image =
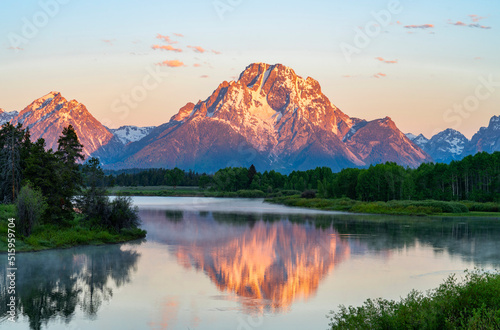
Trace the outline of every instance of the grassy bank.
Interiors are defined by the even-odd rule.
[[[290,206],[311,208],[323,210],[328,210],[358,213],[405,215],[415,215],[419,216],[436,215],[454,215],[477,216],[500,216],[499,209],[499,204],[495,203],[450,202],[429,200],[425,201],[400,201],[378,202],[364,202],[346,198],[336,199],[310,198],[302,198],[297,195],[292,196],[288,196],[266,199],[267,202]]]
[[[67,248],[80,245],[98,245],[124,242],[136,239],[144,238],[146,234],[145,230],[137,229],[123,230],[120,232],[114,232],[97,228],[88,228],[83,222],[81,216],[76,216],[69,226],[65,227],[47,224],[37,226],[29,237],[23,237],[16,233],[15,248],[16,252],[31,251],[37,251],[58,248]],[[14,205],[0,205],[0,252],[7,252],[8,242],[8,218],[16,218],[16,213]]]
[[[488,274],[477,270],[466,272],[464,281],[458,281],[454,275],[450,276],[446,281],[437,288],[424,294],[417,291],[413,291],[399,301],[391,301],[380,298],[375,300],[368,299],[361,307],[346,306],[340,306],[338,311],[333,311],[328,315],[331,329],[500,329],[500,273]]]

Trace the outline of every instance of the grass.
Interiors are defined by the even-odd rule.
[[[499,205],[495,203],[484,203],[487,206],[482,206],[483,203],[467,202],[455,202],[430,200],[420,201],[399,201],[377,202],[365,202],[354,200],[347,198],[334,199],[314,198],[309,199],[300,197],[298,194],[293,196],[278,197],[266,199],[267,202],[292,206],[318,209],[359,213],[426,216],[431,215],[476,216],[500,216],[500,213],[491,212]],[[477,211],[479,210],[487,210],[490,212]]]
[[[16,236],[15,248],[16,252],[36,251],[59,248],[67,248],[80,245],[97,245],[119,243],[146,237],[146,231],[137,228],[133,229],[123,230],[119,232],[111,232],[107,230],[99,228],[89,228],[83,224],[81,216],[76,216],[68,227],[63,227],[51,224],[46,224],[37,226],[29,237]],[[16,218],[16,213],[14,205],[0,205],[0,252],[6,252],[8,246],[7,241],[8,223],[7,218]]]
[[[418,291],[413,291],[399,301],[387,300],[380,298],[374,300],[368,299],[359,307],[340,305],[338,311],[333,311],[328,315],[331,329],[500,329],[500,273],[490,274],[477,270],[471,271],[466,271],[464,281],[458,281],[455,275],[450,276],[439,287],[424,294]]]

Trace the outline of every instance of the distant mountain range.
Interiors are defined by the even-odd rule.
[[[411,140],[432,157],[435,162],[439,162],[448,163],[454,160],[459,160],[468,155],[472,155],[478,152],[485,151],[491,153],[495,151],[500,151],[500,116],[493,116],[490,120],[488,127],[481,127],[478,132],[474,135],[470,141],[461,133],[453,129],[447,129],[438,133],[429,139],[421,134],[417,136],[410,133],[405,135]]]
[[[71,124],[78,134],[86,155],[100,158],[105,167],[116,169],[136,167],[141,168],[161,167],[191,169],[201,172],[213,172],[228,166],[248,166],[253,163],[260,171],[275,169],[284,172],[327,166],[336,171],[348,167],[363,167],[371,164],[392,161],[404,166],[416,167],[423,162],[437,161],[446,162],[480,151],[500,151],[500,117],[496,116],[491,119],[488,127],[479,129],[470,142],[458,131],[448,129],[428,139],[421,135],[403,134],[389,117],[370,121],[349,117],[338,108],[322,93],[319,83],[310,77],[305,79],[296,75],[292,69],[279,64],[275,65],[256,63],[248,66],[240,75],[238,81],[224,82],[204,101],[186,104],[168,122],[157,127],[124,126],[117,129],[108,129],[93,117],[84,105],[74,100],[68,102],[57,92],[52,92],[34,101],[19,113],[0,110],[0,124],[5,122],[20,123],[29,128],[33,140],[43,137],[47,142],[47,147],[56,148],[58,138],[63,128]]]

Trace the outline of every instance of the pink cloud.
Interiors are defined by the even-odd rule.
[[[184,35],[180,33],[174,33],[175,36],[180,37],[184,37]]]
[[[211,52],[218,55],[222,53],[221,52],[214,50],[211,51]]]
[[[199,46],[187,46],[187,47],[192,49],[196,52],[200,53],[204,53],[206,50]]]
[[[483,19],[488,18],[486,17],[480,16],[473,14],[469,15],[468,15],[471,19],[473,22],[477,22]]]
[[[164,61],[156,64],[161,66],[176,67],[180,67],[185,66],[183,62],[176,60],[166,60]]]
[[[153,45],[152,48],[153,49],[167,50],[168,51],[182,52],[182,49],[178,48],[174,48],[173,46],[169,45]]]
[[[376,78],[386,77],[386,74],[380,72],[375,74],[372,76]]]
[[[474,57],[474,60],[480,60],[483,58],[481,57]]]
[[[174,44],[178,42],[176,41],[171,40],[169,36],[158,34],[157,34],[156,38],[159,39],[164,40],[162,41],[166,42],[170,44]]]
[[[424,24],[422,25],[408,25],[404,26],[405,28],[412,29],[421,29],[434,28],[434,25],[432,24]]]
[[[192,66],[197,67],[201,67],[202,65],[198,63],[196,63]]]
[[[105,43],[107,43],[109,45],[113,45],[113,40],[105,39],[101,40]]]
[[[200,78],[209,78],[209,76],[207,75],[201,75]]]
[[[387,60],[381,57],[376,57],[375,59],[382,62],[389,64],[394,64],[398,63],[398,62],[397,58],[396,60]]]
[[[16,51],[21,50],[25,50],[23,48],[19,47],[14,47],[10,46],[12,47],[7,47],[7,49],[16,50]]]
[[[468,25],[463,22],[459,21],[458,21],[454,23],[448,23],[456,26],[464,26]]]

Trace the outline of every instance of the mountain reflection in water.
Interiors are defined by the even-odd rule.
[[[346,240],[340,240],[337,231],[332,228],[318,229],[311,223],[291,223],[286,216],[279,215],[228,214],[207,212],[201,214],[197,212],[163,211],[146,210],[141,212],[148,220],[149,227],[156,223],[162,230],[148,229],[148,238],[163,243],[170,244],[169,249],[183,267],[202,270],[221,291],[234,293],[239,297],[246,312],[269,311],[277,312],[286,310],[298,298],[306,299],[316,293],[320,281],[333,270],[336,264],[350,256],[350,246]]]

